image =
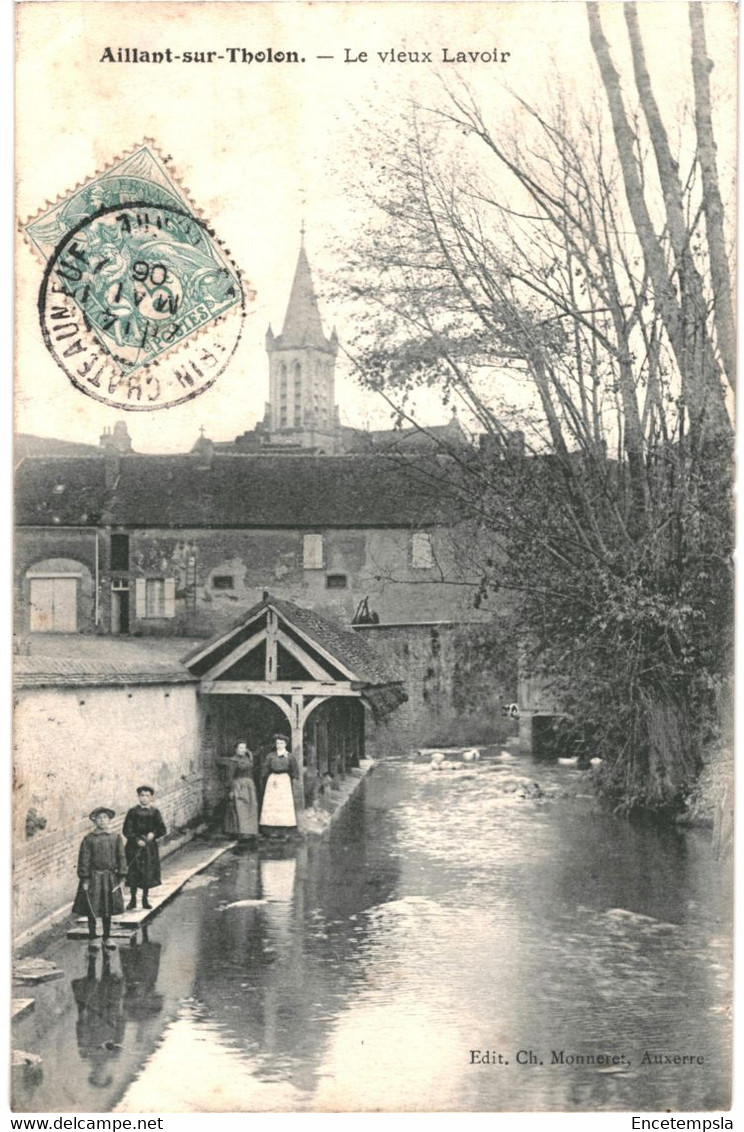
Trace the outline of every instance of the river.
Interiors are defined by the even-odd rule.
[[[711,854],[709,831],[639,826],[601,811],[578,769],[495,753],[436,773],[424,762],[403,759],[381,762],[328,841],[228,852],[198,877],[106,966],[101,956],[89,961],[84,944],[60,940],[52,956],[66,972],[42,1008],[15,1025],[15,1045],[42,1054],[41,1072],[15,1071],[15,1111],[229,1112],[234,1111],[453,1111],[710,1110],[728,1107],[730,1083],[731,923],[730,874]],[[100,1025],[80,1024],[80,1002],[94,1003]]]

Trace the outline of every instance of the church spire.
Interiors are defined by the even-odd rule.
[[[328,341],[324,334],[319,308],[313,285],[310,267],[304,245],[304,221],[301,231],[301,244],[295,273],[281,335],[281,348],[312,347],[328,349]]]
[[[336,418],[334,369],[339,346],[338,338],[334,330],[329,339],[325,336],[304,243],[305,227],[303,222],[297,263],[281,334],[275,336],[270,326],[266,336],[266,347],[269,358],[269,376],[270,396],[268,418],[270,432],[291,434],[292,441],[306,447],[329,449],[333,444],[333,434]]]

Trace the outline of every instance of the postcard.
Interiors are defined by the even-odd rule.
[[[734,453],[737,17],[734,3],[242,2],[24,0],[16,5],[15,434],[12,1111],[116,1115],[266,1113],[705,1113],[715,1128],[732,1127]]]

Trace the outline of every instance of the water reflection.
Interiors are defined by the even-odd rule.
[[[309,864],[314,855],[304,844],[262,848],[260,852],[244,853],[221,875],[213,895],[218,904],[216,914],[201,921],[200,960],[193,990],[201,1022],[209,1018],[220,1031],[221,1041],[231,1042],[250,1056],[254,1074],[263,1083],[291,1079],[294,1087],[309,1091],[315,1087],[325,1041],[334,1021],[336,1003],[344,1000],[355,972],[345,961],[351,940],[336,936],[334,925],[319,908],[307,904],[318,884],[317,870]],[[336,888],[320,883],[326,892]]]
[[[77,1045],[81,1059],[87,1062],[89,1070],[88,1082],[97,1088],[106,1088],[112,1084],[114,1076],[111,1066],[112,1059],[118,1057],[123,1041],[125,1026],[122,1001],[123,991],[123,981],[121,975],[113,972],[108,954],[103,952],[100,978],[97,974],[97,955],[90,956],[85,977],[73,980],[71,986],[78,1012],[76,1028]]]
[[[576,798],[577,771],[516,760],[493,760],[439,775],[414,762],[382,765],[367,783],[365,797],[325,843],[279,843],[227,854],[158,917],[151,932],[120,952],[120,968],[75,979],[75,1005],[88,1026],[75,1068],[65,1063],[66,1087],[55,1069],[27,1102],[38,1109],[93,1109],[91,1095],[123,1111],[455,1110],[704,1109],[726,1107],[729,1075],[730,931],[729,880],[710,855],[708,839],[696,833],[636,827],[600,812],[590,798]],[[53,1065],[62,1063],[68,1017],[62,1008],[46,1033],[35,1036]],[[643,1067],[645,1050],[698,1054],[705,1065]],[[502,1050],[511,1064],[498,1069],[471,1063],[470,1049]],[[620,1065],[581,1063],[597,1053],[625,1055]],[[517,1050],[535,1050],[535,1064],[516,1065]]]
[[[143,927],[139,938],[132,941],[129,947],[123,948],[120,953],[120,959],[125,986],[124,1007],[127,1018],[137,1022],[162,1012],[165,997],[156,990],[161,960],[162,944],[150,939],[149,928]],[[137,1039],[141,1040],[142,1032],[138,1031]]]

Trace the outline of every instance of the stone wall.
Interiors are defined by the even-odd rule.
[[[97,606],[92,584],[80,584],[79,632],[117,632],[111,585],[128,586],[129,633],[140,636],[210,636],[225,629],[268,590],[276,596],[312,608],[344,624],[350,624],[361,599],[368,598],[370,608],[385,623],[440,620],[477,620],[470,587],[458,583],[466,567],[457,558],[472,536],[445,528],[430,528],[423,532],[400,528],[359,528],[316,531],[286,530],[189,529],[109,531],[87,531],[20,528],[17,533],[16,570],[16,625],[19,638],[30,634],[29,573],[41,559],[64,558],[87,579],[99,578]],[[160,578],[169,585],[161,616],[154,607],[143,608],[143,585]],[[322,566],[309,568],[303,558],[303,533],[322,536]],[[112,560],[111,539],[114,534],[128,537],[128,569],[123,569]],[[430,539],[431,563],[423,567],[414,555],[414,538]]]
[[[359,529],[321,531],[323,542],[323,567],[307,568],[303,561],[303,532],[294,530],[228,530],[130,531],[131,631],[140,635],[211,635],[224,629],[268,591],[277,597],[300,604],[349,625],[360,601],[368,596],[370,608],[385,622],[473,617],[470,588],[441,581],[441,577],[459,577],[453,532],[443,529],[429,531],[434,565],[424,569],[412,565],[412,532],[405,529]],[[136,610],[134,590],[137,578],[175,578],[175,601],[171,617],[140,617]]]
[[[136,787],[144,782],[153,786],[169,832],[194,823],[202,810],[204,773],[201,716],[195,684],[160,684],[121,686],[45,687],[20,689],[16,696],[13,808],[14,861],[13,894],[15,936],[74,898],[76,887],[76,866],[79,841],[92,827],[87,815],[95,805],[110,805],[117,813],[112,828],[120,830],[126,810],[136,802]]]
[[[404,683],[408,701],[380,723],[368,726],[366,752],[375,757],[423,746],[452,746],[501,742],[516,731],[516,725],[503,717],[501,706],[516,699],[517,677],[516,654],[498,623],[439,623],[356,627],[356,631],[381,654]]]
[[[96,613],[101,614],[95,599],[95,580],[98,567],[102,540],[95,530],[70,528],[54,529],[23,529],[17,533],[14,564],[15,624],[17,636],[22,637],[30,631],[30,575],[57,571],[77,573],[79,577],[77,611],[78,631],[88,633],[96,632]]]

